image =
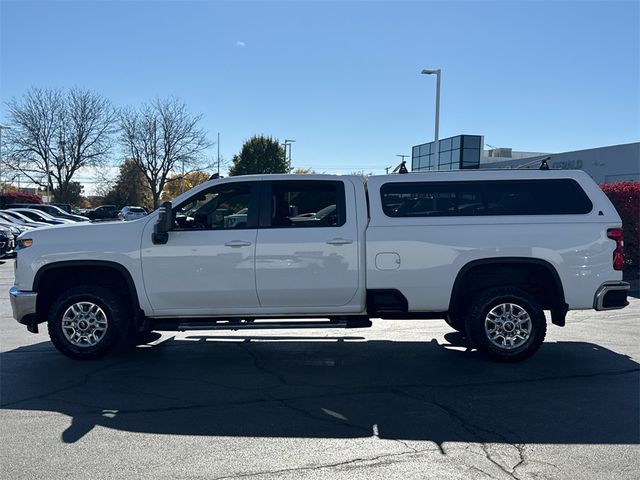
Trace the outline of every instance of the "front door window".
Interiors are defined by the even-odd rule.
[[[250,211],[250,185],[245,183],[234,183],[216,187],[208,191],[202,192],[175,210],[176,215],[175,220],[176,230],[219,230],[248,228],[248,222]]]

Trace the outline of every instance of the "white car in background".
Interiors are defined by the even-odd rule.
[[[246,227],[247,221],[247,216],[248,208],[244,208],[233,214],[224,216],[224,228],[233,228]]]
[[[10,215],[7,210],[0,210],[0,222],[9,222],[14,225],[22,226],[26,226],[36,228],[46,226],[50,225],[43,222],[36,222],[25,216],[21,215],[17,212],[13,211]]]
[[[65,218],[58,218],[48,214],[39,210],[34,210],[30,208],[10,208],[7,210],[3,210],[7,213],[11,215],[15,212],[27,218],[33,222],[39,222],[46,223],[50,225],[59,225],[71,223],[77,223],[72,220],[68,220]]]
[[[135,220],[143,217],[147,215],[147,213],[145,209],[141,207],[129,206],[123,208],[118,214],[118,218],[125,221]]]

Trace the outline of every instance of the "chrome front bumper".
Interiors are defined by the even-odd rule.
[[[33,322],[36,312],[36,308],[37,292],[25,291],[20,290],[13,286],[9,291],[9,295],[14,318],[20,323],[27,325],[31,324]]]
[[[630,288],[630,284],[626,282],[608,282],[600,286],[594,297],[594,309],[599,311],[606,310],[621,309],[628,305],[627,294]]]

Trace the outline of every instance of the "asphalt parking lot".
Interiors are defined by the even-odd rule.
[[[13,260],[0,264],[0,479],[203,478],[434,479],[475,478],[508,479],[634,479],[640,477],[640,300],[634,298],[625,310],[608,312],[571,312],[566,328],[550,326],[546,343],[532,359],[513,365],[491,363],[465,347],[463,339],[441,321],[374,321],[374,328],[351,330],[224,332],[170,333],[149,337],[149,342],[98,362],[76,362],[58,354],[44,331],[34,336],[13,321],[6,292],[13,280]]]

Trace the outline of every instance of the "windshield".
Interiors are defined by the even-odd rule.
[[[49,205],[46,211],[46,213],[53,215],[67,215],[67,212],[56,206],[50,205]]]
[[[0,219],[2,219],[5,221],[10,222],[14,224],[16,224],[25,223],[19,219],[13,217],[4,213],[0,213]]]
[[[31,218],[41,219],[48,220],[54,220],[54,217],[45,212],[44,212],[37,210],[26,210],[19,212]]]
[[[14,211],[6,211],[6,214],[24,223],[26,222],[30,222],[33,220],[32,219],[26,216],[21,214],[20,212]]]

